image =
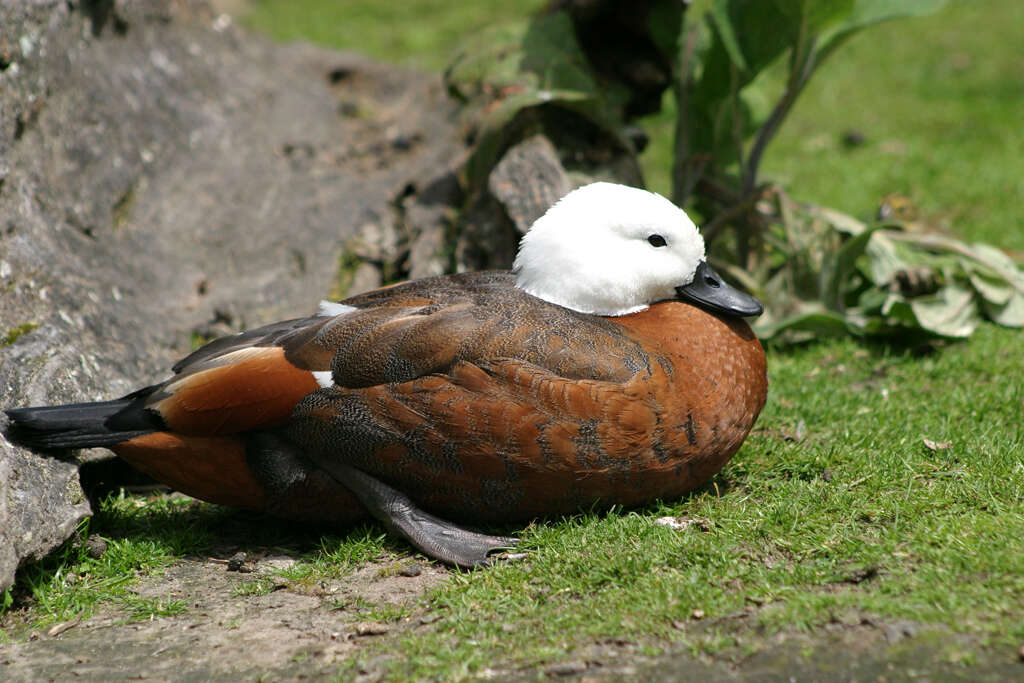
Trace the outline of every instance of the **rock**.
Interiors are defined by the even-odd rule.
[[[390,214],[409,186],[448,176],[465,151],[439,79],[376,64],[359,57],[302,45],[280,46],[244,32],[200,3],[183,0],[78,3],[61,0],[0,0],[0,256],[0,408],[112,398],[160,378],[170,363],[190,350],[190,331],[238,329],[314,311],[334,280],[342,242],[360,225]],[[10,585],[18,565],[41,557],[68,537],[91,509],[78,483],[76,461],[37,456],[0,439],[0,591]],[[373,116],[344,116],[343,101],[359,102]]]
[[[358,636],[374,636],[387,634],[390,630],[389,626],[380,622],[365,622],[359,623],[355,626],[355,631]]]
[[[353,273],[351,282],[348,287],[346,295],[351,296],[379,287],[383,284],[383,278],[379,267],[371,263],[363,262],[358,265]]]
[[[247,565],[248,555],[243,551],[239,551],[230,557],[227,561],[227,571],[231,572],[250,573],[252,572],[252,568]]]
[[[906,620],[900,620],[883,626],[884,634],[887,642],[891,644],[907,638],[915,636],[919,632],[920,627],[917,623]]]
[[[104,539],[94,533],[88,537],[85,542],[87,553],[92,559],[100,559],[106,552],[108,548],[108,544]]]
[[[588,667],[587,663],[583,661],[570,661],[558,663],[548,666],[545,670],[546,674],[553,677],[563,677],[576,676],[586,671]]]
[[[557,150],[547,137],[538,134],[525,139],[509,149],[488,176],[488,190],[503,206],[518,231],[524,235],[536,220],[546,212],[548,208],[572,189],[568,176],[559,159]]]
[[[415,562],[412,562],[402,566],[398,571],[398,575],[406,577],[416,577],[421,575],[422,569],[419,563]]]

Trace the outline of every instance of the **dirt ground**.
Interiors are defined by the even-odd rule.
[[[0,645],[0,681],[83,680],[263,680],[330,679],[369,643],[398,638],[411,630],[435,628],[447,615],[416,606],[417,599],[448,576],[448,570],[438,565],[409,559],[369,562],[345,577],[308,585],[274,579],[274,573],[295,563],[297,555],[270,551],[250,553],[240,567],[232,546],[223,546],[214,557],[186,558],[157,575],[138,580],[132,589],[139,597],[186,601],[187,609],[177,615],[132,622],[128,611],[118,606],[106,606],[87,620],[59,624],[22,642]],[[911,622],[884,623],[853,615],[810,633],[781,633],[764,639],[750,627],[754,613],[727,616],[741,645],[713,657],[695,658],[683,651],[651,658],[642,654],[641,643],[629,640],[594,642],[571,653],[573,657],[523,670],[497,664],[478,673],[480,678],[500,680],[570,679],[611,681],[626,680],[777,681],[1022,680],[1024,663],[947,632],[924,629]],[[366,620],[364,606],[372,602],[379,608],[407,606],[410,612],[403,619],[388,624]],[[358,681],[380,680],[385,662],[371,659],[354,675]],[[971,652],[970,666],[957,662],[959,652]]]
[[[111,606],[80,622],[64,622],[23,642],[0,646],[0,679],[9,681],[150,679],[169,680],[250,679],[268,675],[276,680],[305,676],[329,676],[360,647],[360,640],[385,636],[391,629],[384,624],[354,620],[353,611],[360,604],[394,605],[411,604],[430,586],[444,579],[448,571],[438,565],[415,563],[369,563],[342,579],[295,588],[269,578],[269,574],[296,562],[290,555],[267,555],[247,558],[243,572],[229,570],[229,558],[187,558],[156,576],[145,577],[132,588],[139,597],[187,601],[187,609],[182,614],[128,623],[129,611]],[[246,588],[264,580],[266,594],[247,592]],[[407,620],[410,624],[432,620],[422,612]]]

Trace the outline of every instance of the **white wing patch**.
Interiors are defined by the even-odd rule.
[[[320,388],[330,388],[334,386],[333,376],[331,371],[311,371]]]
[[[178,379],[169,378],[168,383],[164,386],[163,391],[169,394],[173,394],[183,387],[196,381],[198,377],[211,370],[241,362],[274,351],[269,347],[243,347],[222,355],[211,358],[197,365],[185,369],[185,373]]]
[[[333,317],[347,314],[357,310],[359,310],[355,307],[324,300],[320,302],[319,307],[318,316],[323,317]]]

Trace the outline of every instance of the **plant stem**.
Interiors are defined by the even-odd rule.
[[[691,63],[696,43],[696,28],[692,27],[685,31],[676,76],[673,82],[673,90],[677,111],[676,115],[671,199],[677,205],[682,205],[692,192],[708,163],[708,158],[692,159],[688,112],[689,89],[691,84]]]
[[[742,187],[742,195],[747,196],[756,185],[760,162],[767,146],[790,111],[798,96],[809,80],[816,66],[815,53],[816,38],[811,38],[804,54],[795,54],[793,65],[786,89],[768,118],[759,130],[744,168]]]
[[[706,242],[712,241],[717,233],[729,222],[750,210],[761,196],[760,190],[750,194],[717,215],[713,219],[702,226],[701,231]]]

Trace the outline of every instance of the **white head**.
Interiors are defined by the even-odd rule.
[[[662,196],[640,189],[599,181],[568,193],[538,219],[521,241],[514,267],[517,277],[517,287],[544,300],[581,312],[609,316],[622,315],[642,310],[654,302],[676,298],[678,287],[690,284],[705,256],[704,242],[695,225],[684,212]]]

